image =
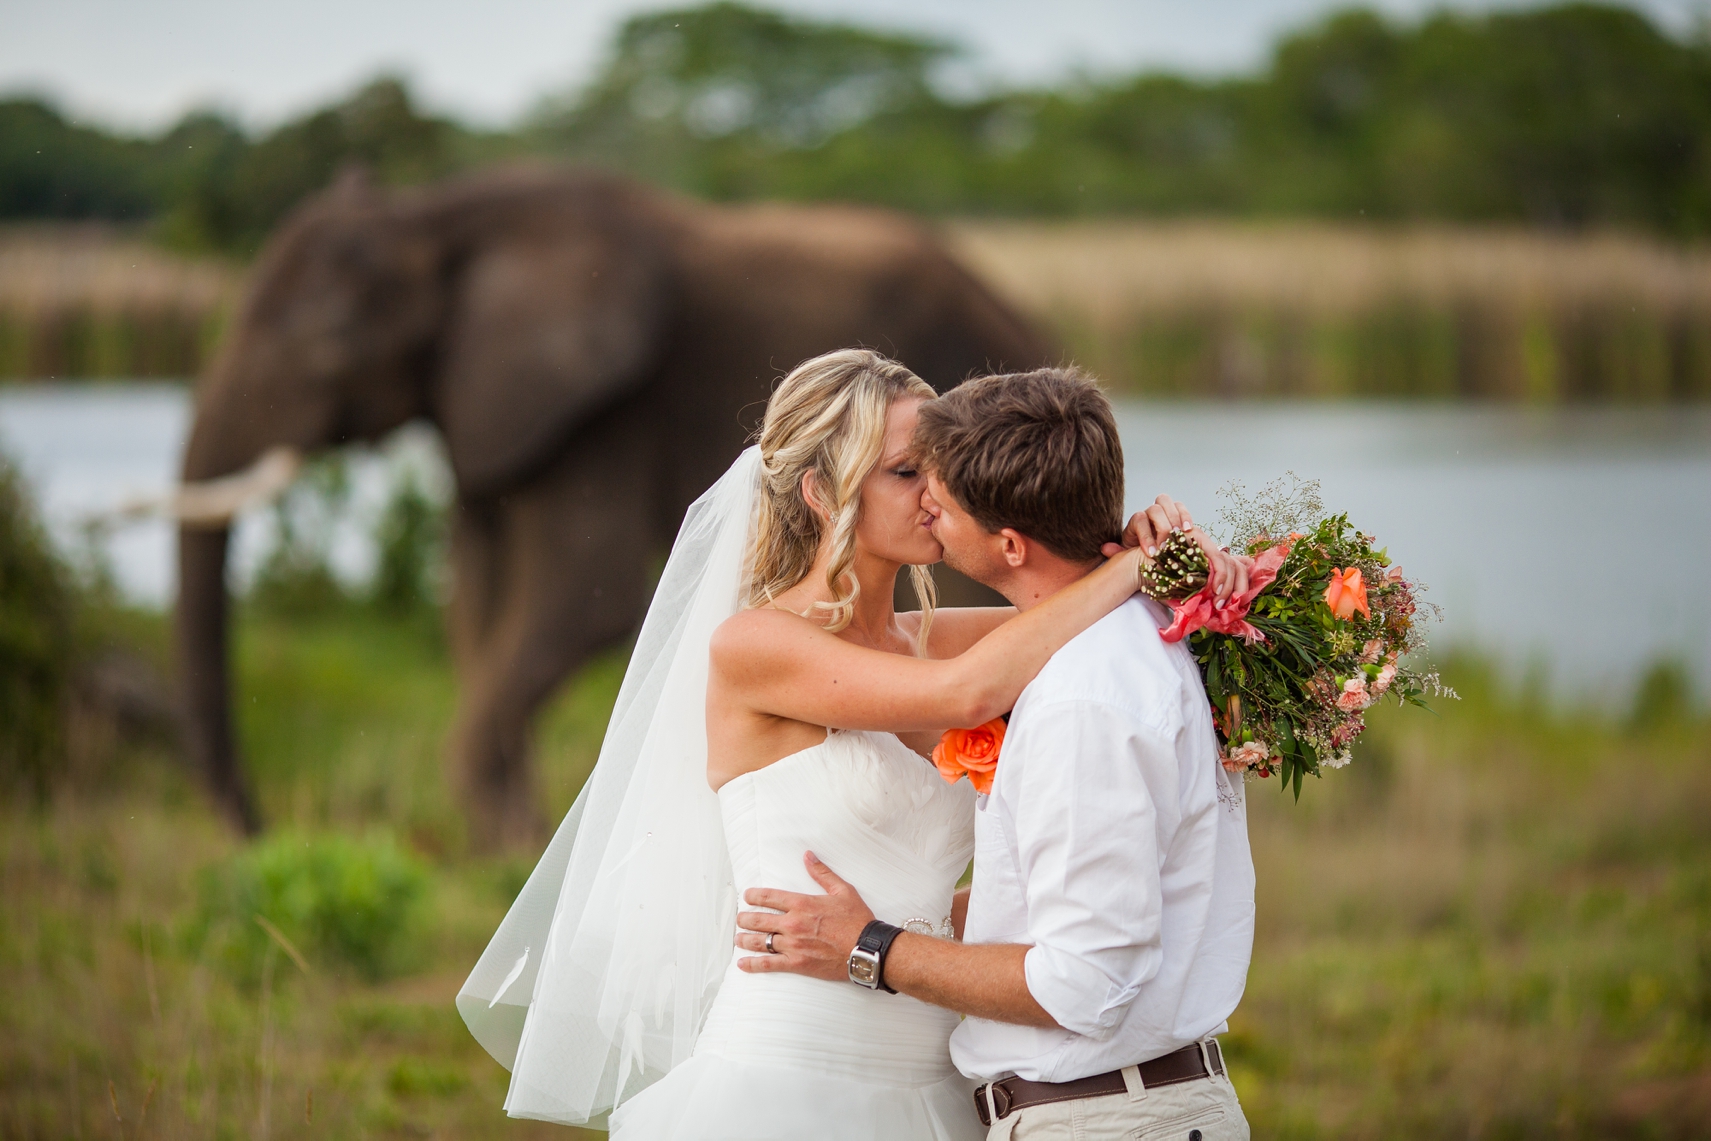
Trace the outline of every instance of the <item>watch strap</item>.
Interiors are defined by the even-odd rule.
[[[875,919],[866,925],[858,939],[857,948],[872,954],[877,958],[877,988],[888,993],[898,993],[884,981],[884,971],[885,961],[890,948],[896,937],[903,932],[903,928]]]

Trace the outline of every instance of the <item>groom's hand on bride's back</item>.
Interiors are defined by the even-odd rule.
[[[809,852],[805,854],[805,864],[811,877],[824,889],[825,895],[810,895],[765,888],[748,889],[744,894],[745,904],[770,910],[739,912],[737,946],[757,954],[739,960],[739,968],[752,973],[781,972],[801,974],[830,981],[847,981],[849,954],[874,916],[857,891]],[[766,945],[769,933],[773,937],[771,954]]]
[[[1121,554],[1126,549],[1140,547],[1151,557],[1156,555],[1158,548],[1173,531],[1186,530],[1206,552],[1209,562],[1209,580],[1212,584],[1219,608],[1232,596],[1245,592],[1248,587],[1248,572],[1253,560],[1245,555],[1233,554],[1220,547],[1194,523],[1188,508],[1168,495],[1160,494],[1152,505],[1132,516],[1123,530],[1121,543],[1105,543],[1102,553],[1108,558]]]

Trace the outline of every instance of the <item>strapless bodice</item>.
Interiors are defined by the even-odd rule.
[[[936,927],[948,916],[955,885],[972,857],[973,795],[968,783],[946,784],[933,767],[890,734],[835,731],[821,744],[729,781],[718,793],[736,890],[765,886],[803,893],[821,892],[804,868],[803,853],[810,850],[860,892],[877,917],[899,925],[921,919]],[[735,968],[736,951],[695,1050],[752,1058],[786,1060],[868,1080],[913,1084],[941,1080],[952,1072],[945,1043],[957,1016],[903,996],[870,992],[855,986],[781,974],[750,975]]]
[[[972,1082],[956,1073],[947,1045],[958,1016],[908,997],[784,973],[746,974],[735,965],[747,952],[735,950],[691,1056],[612,1115],[613,1141],[872,1141],[977,1141],[985,1135],[972,1110]],[[768,886],[806,894],[821,892],[804,869],[803,852],[810,850],[859,891],[878,917],[900,925],[919,918],[937,926],[948,914],[955,885],[973,854],[973,793],[967,782],[947,785],[933,767],[889,734],[833,731],[825,742],[726,783],[718,794],[737,898],[750,887]]]
[[[831,732],[825,742],[727,782],[718,793],[737,891],[761,885],[799,892],[820,892],[803,867],[803,852],[811,850],[841,877],[855,885],[878,918],[900,923],[912,918],[928,918],[936,925],[948,911],[951,893],[973,854],[973,794],[966,782],[948,785],[931,765],[889,733]]]

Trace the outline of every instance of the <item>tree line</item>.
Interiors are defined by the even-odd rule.
[[[1361,10],[1344,11],[1282,38],[1256,74],[1203,80],[1159,72],[956,98],[934,81],[960,50],[949,42],[787,16],[730,2],[634,17],[619,29],[596,78],[582,90],[545,101],[509,131],[485,132],[421,111],[400,79],[380,78],[346,100],[254,137],[220,114],[198,111],[156,137],[134,137],[71,121],[42,99],[0,101],[0,219],[109,219],[146,223],[170,246],[252,251],[282,214],[349,162],[362,162],[388,184],[417,183],[506,158],[532,156],[607,165],[710,200],[768,198],[865,202],[935,214],[1067,216],[1135,213],[1517,222],[1555,227],[1624,226],[1687,239],[1711,230],[1711,39],[1673,37],[1633,9],[1589,3],[1476,15],[1444,11],[1409,24]]]

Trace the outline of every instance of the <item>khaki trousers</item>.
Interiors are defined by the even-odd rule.
[[[1249,1141],[1249,1128],[1232,1085],[1227,1077],[1214,1076],[1161,1087],[1024,1108],[991,1125],[987,1141],[1212,1141]]]

